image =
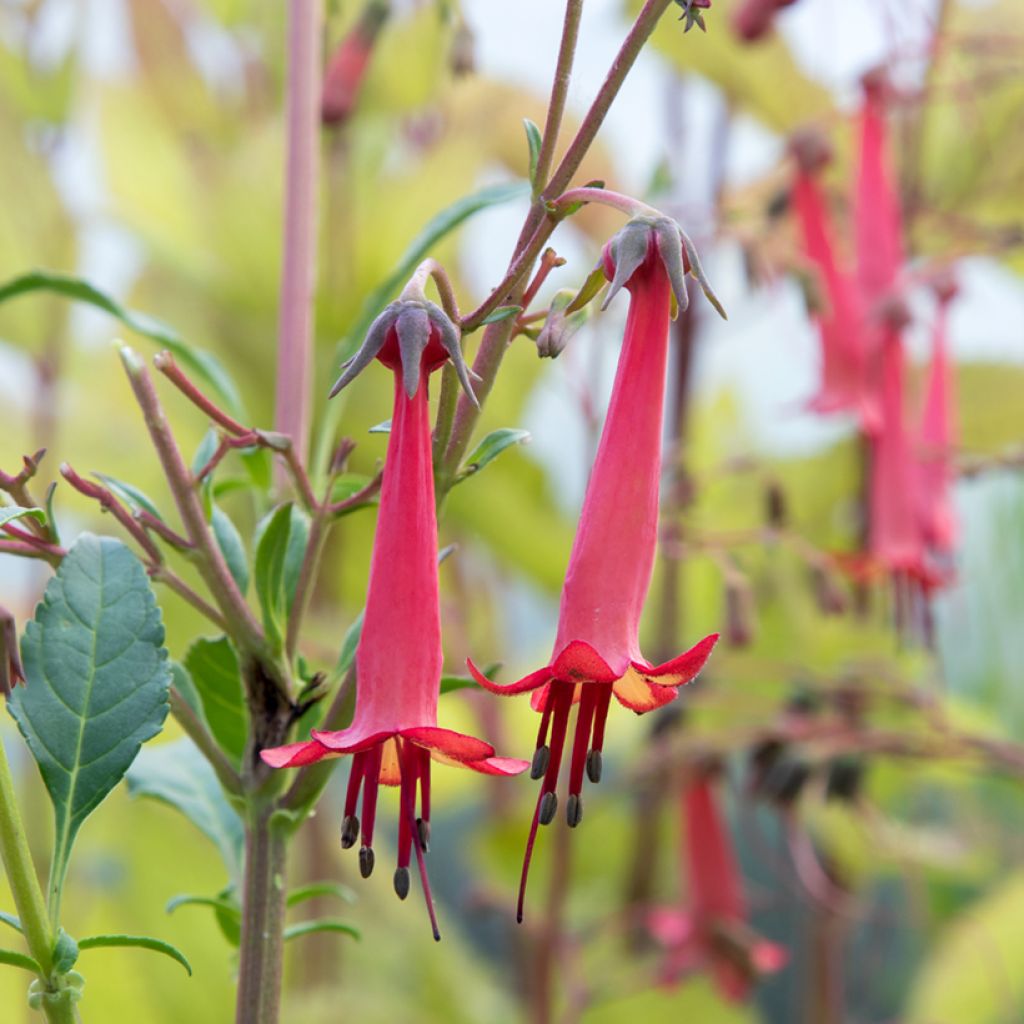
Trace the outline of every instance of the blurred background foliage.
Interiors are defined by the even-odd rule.
[[[1021,736],[1024,489],[1015,473],[989,464],[957,487],[962,539],[957,583],[934,601],[934,649],[899,638],[883,587],[863,596],[829,568],[824,580],[809,552],[851,551],[858,535],[860,453],[850,431],[814,423],[799,407],[814,378],[813,343],[792,275],[794,245],[788,220],[766,212],[789,176],[780,141],[809,120],[828,130],[840,154],[827,180],[842,210],[852,169],[850,114],[856,83],[821,76],[799,40],[840,8],[840,0],[799,0],[802,23],[747,47],[728,28],[734,4],[716,0],[706,37],[665,19],[646,58],[643,126],[664,123],[646,166],[605,137],[578,178],[641,187],[695,228],[732,320],[724,326],[696,319],[696,372],[668,452],[663,550],[647,607],[645,652],[655,661],[724,624],[728,641],[682,704],[682,727],[665,732],[663,715],[613,724],[605,778],[572,845],[565,941],[552,968],[564,1020],[808,1021],[829,935],[841,935],[844,1021],[1003,1024],[1024,1015],[1024,846],[1019,778],[954,739],[962,731],[989,745]],[[9,0],[0,11],[0,278],[37,266],[81,274],[220,356],[237,382],[253,424],[271,424],[280,245],[284,4],[236,0]],[[1024,9],[1016,2],[878,3],[870,7],[889,59],[924,90],[899,109],[894,129],[914,259],[960,261],[967,294],[953,320],[963,452],[983,460],[1004,454],[1024,438],[1021,229],[1024,146]],[[542,123],[545,93],[486,65],[453,74],[453,45],[510,35],[521,45],[533,6],[395,0],[351,121],[324,134],[317,334],[317,415],[360,307],[432,216],[475,188],[527,174],[523,116]],[[284,1020],[519,1021],[556,890],[547,877],[558,828],[542,837],[524,926],[514,926],[512,905],[533,786],[440,772],[431,866],[445,941],[435,948],[416,900],[398,905],[385,875],[354,887],[354,904],[326,908],[360,928],[362,940],[312,935],[290,945]],[[558,592],[614,362],[621,312],[611,311],[578,336],[558,364],[541,363],[525,337],[514,342],[480,428],[527,427],[536,436],[455,489],[443,510],[442,541],[459,547],[441,570],[448,666],[458,673],[466,655],[505,661],[504,680],[539,665],[552,639]],[[166,805],[129,797],[122,786],[83,831],[64,910],[73,931],[153,933],[179,945],[196,969],[187,983],[174,964],[130,951],[83,954],[88,1020],[214,1023],[232,1018],[232,950],[208,909],[164,906],[179,893],[217,894],[229,880],[213,846]],[[62,461],[134,482],[163,506],[170,504],[110,341],[113,322],[54,298],[32,297],[0,305],[0,465],[45,445],[48,479]],[[791,949],[790,966],[762,985],[752,1006],[726,1005],[703,977],[671,990],[655,985],[655,955],[631,928],[631,908],[678,898],[678,815],[663,766],[708,750],[729,754],[727,803],[757,929]],[[854,804],[825,800],[820,770],[797,801],[781,809],[751,800],[744,779],[749,750],[764,725],[800,713],[827,714],[852,688],[873,728],[901,739],[901,752],[867,756],[863,795]],[[363,600],[374,517],[362,509],[335,529],[302,648],[311,665],[329,669]],[[436,247],[467,309],[501,276],[526,199],[484,213]],[[520,755],[532,745],[533,716],[524,701],[495,701],[465,689],[442,700],[442,725],[484,732],[502,752]],[[354,879],[354,865],[336,846],[342,770],[295,847],[294,882]],[[388,415],[388,381],[371,372],[343,396],[342,430],[358,441],[350,471],[369,477],[384,453],[384,438],[366,431]],[[570,263],[552,276],[552,287],[582,283],[619,215],[591,208],[555,239]],[[5,558],[0,593],[22,621],[30,615],[46,573]],[[170,594],[160,592],[171,653],[178,660],[208,627]],[[43,859],[50,824],[37,773],[22,755],[20,780],[34,845]],[[808,891],[790,846],[799,832],[841,896],[838,907]],[[162,390],[183,448],[196,450],[208,426],[177,394]],[[65,534],[111,526],[64,486],[57,499]],[[29,1020],[21,976],[0,971],[3,1020]],[[637,3],[605,3],[583,31],[621,32]],[[926,37],[941,10],[944,47],[930,64],[904,22],[922,21]],[[328,51],[350,29],[362,5],[330,0]],[[551,67],[557,36],[541,28],[516,59]],[[248,539],[261,513],[227,489],[220,501]],[[715,139],[726,125],[729,169],[714,180]],[[825,741],[802,755],[819,769],[833,756]],[[688,132],[674,134],[670,114],[689,108]],[[914,310],[926,326],[932,312],[923,297]]]

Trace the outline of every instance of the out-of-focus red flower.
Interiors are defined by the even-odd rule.
[[[365,7],[355,25],[341,41],[332,55],[324,76],[321,103],[321,119],[324,124],[337,125],[348,120],[354,111],[362,84],[367,72],[377,38],[389,16],[388,4],[375,0],[371,0]]]
[[[732,1001],[746,1000],[759,976],[780,970],[788,960],[786,949],[759,937],[747,924],[747,912],[735,855],[715,800],[711,779],[705,774],[685,787],[681,799],[683,838],[682,872],[684,889],[688,892],[688,901],[684,908],[659,908],[648,913],[648,928],[666,950],[659,975],[664,984],[673,985],[686,975],[704,969],[710,970],[720,992]]]
[[[599,781],[606,720],[612,696],[637,714],[652,710],[675,699],[679,687],[691,681],[703,667],[719,635],[711,634],[671,661],[655,666],[643,659],[638,642],[639,621],[650,582],[656,552],[662,428],[670,307],[673,293],[681,308],[686,304],[685,274],[691,270],[703,278],[695,251],[675,223],[667,218],[632,220],[605,248],[604,267],[612,285],[606,303],[623,286],[631,293],[622,351],[599,447],[590,478],[562,592],[558,628],[551,662],[520,680],[502,687],[488,679],[470,662],[469,669],[480,684],[495,693],[512,694],[534,691],[533,707],[542,713],[531,775],[543,779],[528,843],[519,902],[520,917],[530,856],[538,824],[549,824],[557,809],[556,787],[572,704],[579,702],[569,774],[568,823],[575,828],[582,816],[582,789],[584,770],[593,783]]]
[[[737,10],[732,21],[733,28],[737,36],[746,42],[754,42],[766,36],[772,27],[777,11],[792,4],[796,0],[746,0]]]
[[[0,606],[0,694],[9,698],[13,686],[25,681],[24,671],[20,659],[16,624],[13,615]]]

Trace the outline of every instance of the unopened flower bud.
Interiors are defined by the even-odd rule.
[[[794,133],[789,140],[789,149],[802,172],[815,176],[832,161],[834,154],[832,144],[824,133],[815,128],[804,128]]]
[[[464,77],[476,72],[476,54],[475,35],[465,20],[460,16],[455,27],[449,51],[449,66],[453,74],[457,77]]]
[[[325,72],[321,102],[321,119],[324,124],[337,125],[347,121],[354,111],[362,84],[367,72],[377,37],[389,15],[388,5],[380,0],[370,0],[356,24],[342,40],[335,51]]]
[[[5,697],[9,697],[13,686],[25,681],[24,671],[20,660],[16,625],[13,615],[0,607],[0,692]]]
[[[536,341],[538,354],[542,358],[556,358],[564,349],[570,340],[589,319],[589,305],[567,315],[565,311],[575,297],[575,293],[567,288],[557,292],[552,300],[547,317]]]

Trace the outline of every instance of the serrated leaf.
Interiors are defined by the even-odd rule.
[[[256,552],[254,560],[254,585],[262,608],[264,627],[272,643],[280,647],[284,633],[284,626],[294,598],[308,540],[310,518],[293,503],[289,502],[276,507],[256,528]]]
[[[162,522],[163,517],[152,500],[143,492],[133,485],[102,473],[96,473],[92,474],[112,492],[126,503],[132,511],[137,511],[145,510]]]
[[[202,702],[203,715],[218,743],[236,765],[240,764],[247,740],[248,730],[240,667],[236,652],[228,639],[222,636],[217,638],[200,638],[190,647],[184,658],[184,665]]]
[[[324,896],[332,896],[349,903],[355,902],[355,894],[352,889],[339,883],[327,882],[318,882],[298,887],[290,891],[287,896],[287,906],[292,907],[309,900]]]
[[[22,930],[20,920],[17,916],[4,912],[0,911],[0,922],[7,925],[20,933]]]
[[[322,919],[300,922],[287,926],[284,931],[284,941],[287,942],[300,937],[320,932],[329,932],[346,934],[357,940],[361,940],[361,934],[359,930],[343,921],[332,919]]]
[[[0,506],[0,528],[11,522],[27,517],[33,518],[42,523],[46,523],[46,514],[43,509],[34,507],[8,506]]]
[[[42,974],[42,970],[39,964],[30,956],[10,950],[0,948],[0,964],[17,967],[21,968],[40,975]]]
[[[158,952],[176,961],[187,971],[188,975],[192,976],[192,968],[183,953],[170,943],[151,937],[120,934],[90,936],[79,941],[79,948],[84,951],[89,949],[104,948],[139,948]]]
[[[215,844],[232,880],[240,878],[243,852],[244,830],[240,817],[225,798],[214,771],[194,743],[186,737],[144,749],[127,775],[128,792],[134,797],[147,797],[164,803],[178,810]]]
[[[211,513],[211,527],[219,549],[240,592],[245,595],[249,584],[249,569],[246,551],[241,537],[231,518],[217,505],[213,503]]]
[[[142,564],[122,542],[83,533],[64,558],[26,629],[22,644],[22,658],[28,685],[18,688],[7,703],[38,764],[55,810],[55,840],[50,883],[50,904],[58,905],[72,845],[81,824],[124,776],[144,742],[159,732],[168,711],[168,694],[171,676],[160,613]]]
[[[518,305],[501,306],[496,309],[481,321],[481,325],[487,325],[501,322],[519,314],[523,307]]]
[[[243,420],[247,419],[238,391],[224,367],[212,353],[189,345],[172,328],[145,314],[128,309],[104,292],[80,278],[42,270],[35,270],[11,279],[0,286],[0,303],[31,292],[42,291],[85,303],[108,313],[134,332],[155,342],[167,349],[184,365],[201,377],[217,394],[234,416]]]
[[[404,284],[414,269],[446,235],[453,231],[467,219],[479,211],[523,197],[529,193],[529,186],[522,181],[488,186],[458,200],[433,217],[410,244],[397,263],[392,274],[367,297],[356,321],[336,349],[334,363],[339,364],[348,358],[365,337],[371,323]]]
[[[467,458],[455,481],[457,483],[478,472],[504,451],[514,445],[527,443],[530,439],[530,432],[520,429],[502,428],[487,434]]]
[[[536,176],[539,156],[542,143],[542,136],[539,128],[530,118],[523,118],[523,124],[527,139],[529,151],[529,180],[533,186],[535,192],[539,191],[543,183],[537,183]]]

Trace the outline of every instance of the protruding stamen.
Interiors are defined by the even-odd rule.
[[[533,816],[525,850],[517,901],[517,923],[521,924],[524,916],[524,909],[525,895],[531,860],[539,823],[540,802],[542,798],[538,798],[537,805]]]
[[[375,856],[372,848],[364,845],[359,849],[359,867],[362,878],[367,879],[371,876],[374,868],[375,860]]]
[[[571,793],[568,798],[566,811],[567,813],[567,820],[569,827],[574,828],[580,823],[583,815],[583,805],[581,796],[577,793]]]
[[[540,825],[547,825],[551,823],[557,811],[557,796],[553,791],[544,792],[540,800],[538,818]]]
[[[595,709],[590,748],[599,754],[603,749],[603,745],[606,723],[614,687],[610,684],[589,684],[594,686],[598,691]]]
[[[585,760],[588,749],[592,722],[600,695],[596,687],[601,684],[588,683],[581,686],[581,693],[573,742],[569,780],[569,794],[579,794],[582,788]],[[575,813],[569,808],[570,817]]]
[[[597,749],[591,749],[588,753],[586,759],[586,773],[589,780],[595,784],[600,783],[603,769],[603,762],[602,751]]]
[[[398,867],[395,871],[393,881],[395,892],[400,900],[405,900],[409,892],[411,879],[410,872],[408,867]]]
[[[365,767],[368,755],[364,752],[357,752],[352,758],[344,808],[343,837],[344,833],[344,823],[351,819],[356,819],[356,826],[358,831],[358,820],[356,816],[356,811],[360,789],[364,777]],[[354,841],[346,846],[343,839],[342,844],[344,848],[353,845]]]
[[[398,753],[403,782],[400,799],[400,824],[405,824],[410,836],[417,827],[414,808],[416,787],[417,763],[420,753],[414,745],[405,741],[398,741]],[[421,843],[409,843],[415,851],[421,883],[435,941],[440,941],[440,935]],[[399,889],[399,873],[396,871],[395,880],[396,892],[404,898]],[[405,871],[405,891],[408,892],[408,869]],[[409,779],[409,784],[405,784],[405,779]]]
[[[343,820],[341,827],[341,847],[344,849],[349,849],[353,847],[358,839],[359,829],[359,818],[353,815],[346,815]]]
[[[546,744],[537,748],[534,753],[530,770],[530,777],[535,780],[542,778],[545,774],[547,770],[550,758],[550,749]]]

